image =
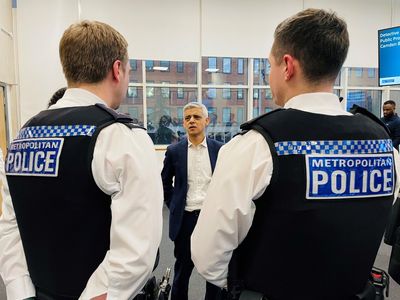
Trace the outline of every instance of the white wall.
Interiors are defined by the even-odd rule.
[[[200,54],[200,5],[198,0],[123,0],[106,1],[92,0],[81,0],[81,19],[97,20],[105,22],[113,26],[125,36],[129,43],[129,56],[140,59],[171,60],[194,61],[198,61]]]
[[[20,86],[21,125],[27,121],[33,115],[46,108],[48,101],[52,95],[57,89],[66,85],[58,55],[58,44],[64,30],[72,23],[78,20],[78,0],[19,0],[17,8],[17,19]]]
[[[202,0],[202,55],[205,56],[258,57],[268,57],[271,46],[272,46],[274,30],[281,21],[301,10],[303,6],[302,1],[296,0],[281,0],[277,1],[255,0],[250,1],[236,0]]]
[[[126,36],[129,44],[129,53],[132,58],[193,61],[199,61],[200,56],[267,57],[272,43],[274,29],[279,22],[304,8],[311,7],[329,8],[334,10],[348,22],[351,44],[348,58],[345,65],[355,67],[377,67],[377,30],[400,23],[400,0],[252,0],[248,1],[238,0],[97,0],[18,0],[17,13],[20,79],[21,118],[22,122],[46,107],[47,101],[54,91],[65,84],[58,56],[58,44],[62,33],[69,24],[78,20],[79,12],[81,19],[97,19],[109,23]],[[0,0],[6,2],[12,0]]]
[[[392,7],[391,9],[392,0],[306,0],[304,2],[305,9],[309,7],[331,9],[336,12],[340,16],[346,20],[348,27],[350,42],[350,46],[345,66],[358,67],[378,67],[378,29],[387,28],[391,26],[391,21]]]

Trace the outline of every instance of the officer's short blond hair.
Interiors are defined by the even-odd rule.
[[[113,63],[117,60],[124,61],[123,68],[128,59],[128,54],[127,49],[128,43],[120,33],[110,26],[104,23],[96,21],[88,21],[86,20],[72,25],[64,32],[59,45],[59,50],[60,58],[64,73],[68,83],[97,83],[103,80],[112,69]]]

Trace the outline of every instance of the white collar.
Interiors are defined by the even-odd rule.
[[[94,105],[98,103],[108,106],[103,100],[96,95],[89,91],[84,89],[78,88],[68,88],[65,92],[64,96],[55,104],[48,109],[53,109],[69,107],[80,106],[87,106]]]
[[[344,110],[339,100],[338,96],[332,93],[319,92],[317,93],[309,93],[298,95],[288,100],[284,106],[285,110],[291,108],[313,113],[329,115],[352,115],[352,114]]]
[[[200,147],[200,145],[202,146],[206,148],[207,148],[207,145],[206,138],[205,136],[203,140],[199,145]],[[189,140],[189,136],[188,139],[188,147],[190,147],[194,146],[193,143]]]

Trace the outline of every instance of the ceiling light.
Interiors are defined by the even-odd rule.
[[[167,71],[168,69],[168,67],[155,66],[154,68],[153,66],[153,70],[162,71]]]
[[[208,68],[204,70],[207,72],[214,73],[215,73],[219,71],[219,69],[215,68]]]

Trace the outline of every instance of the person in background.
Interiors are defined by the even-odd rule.
[[[380,119],[386,124],[386,125],[389,129],[391,134],[391,138],[393,143],[393,146],[398,150],[399,150],[400,138],[400,118],[395,111],[396,107],[396,103],[392,100],[388,100],[384,102],[383,107],[383,118]]]
[[[32,297],[42,300],[102,299],[123,300],[132,299],[142,288],[151,275],[162,233],[162,183],[153,143],[143,128],[133,124],[130,117],[115,111],[124,99],[128,88],[130,67],[126,39],[110,25],[96,21],[83,21],[72,25],[64,32],[59,47],[61,62],[68,86],[63,97],[55,104],[30,119],[23,127],[9,148],[5,166],[11,198],[6,197],[3,205],[5,209],[0,221],[0,273],[5,283],[8,300],[14,300]]]
[[[382,237],[394,197],[398,192],[399,157],[392,145],[388,131],[378,118],[361,109],[354,115],[344,110],[333,90],[334,83],[348,52],[349,40],[346,23],[333,12],[317,9],[306,9],[280,23],[275,31],[273,45],[269,56],[270,68],[270,86],[275,103],[283,108],[263,115],[242,125],[242,134],[235,137],[221,149],[216,167],[191,241],[192,259],[199,273],[208,281],[222,288],[227,287],[231,299],[238,299],[241,293],[258,293],[257,299],[295,300],[330,300],[369,299],[356,296],[366,290],[374,300],[375,292],[368,280]]]
[[[48,106],[48,108],[53,105],[57,103],[59,99],[61,99],[64,95],[67,88],[68,87],[64,87],[59,89],[52,95],[52,96],[49,101]]]
[[[178,140],[178,136],[170,127],[172,122],[171,117],[167,115],[163,115],[160,119],[158,129],[156,130],[155,137],[155,143],[158,144],[167,144],[176,143]]]
[[[187,133],[187,137],[176,144],[168,146],[165,156],[162,177],[164,192],[164,200],[170,212],[169,219],[169,237],[174,243],[174,255],[176,259],[174,270],[174,277],[171,295],[171,300],[187,300],[189,281],[193,268],[190,249],[190,238],[197,221],[216,162],[221,143],[206,137],[206,128],[209,123],[208,113],[207,109],[202,103],[190,102],[183,109],[184,116],[183,125]],[[207,282],[206,287],[206,299],[214,299],[219,289]]]

